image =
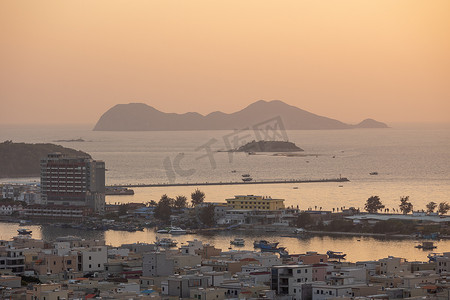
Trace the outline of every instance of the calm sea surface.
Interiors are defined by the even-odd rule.
[[[54,142],[64,146],[88,152],[96,159],[105,161],[107,169],[107,184],[128,184],[141,183],[241,181],[241,174],[248,173],[256,180],[313,179],[347,177],[351,182],[342,183],[318,183],[215,186],[199,186],[206,195],[206,201],[223,202],[226,198],[241,194],[266,195],[285,199],[286,205],[298,206],[302,209],[321,207],[327,210],[337,207],[362,207],[369,196],[378,195],[387,208],[398,208],[400,196],[409,196],[415,210],[424,209],[427,202],[450,201],[450,129],[388,129],[317,131],[286,131],[289,140],[305,150],[305,156],[248,155],[243,153],[214,152],[228,149],[227,141],[234,145],[255,139],[255,133],[251,131],[236,133],[228,131],[148,132],[95,132],[86,127],[40,127],[8,126],[0,129],[0,141],[8,140],[37,143],[83,138],[86,142]],[[266,236],[264,237],[280,240],[291,252],[336,250],[346,251],[350,260],[378,258],[388,255],[397,255],[412,259],[425,259],[426,253],[414,248],[414,241],[384,240],[369,238],[346,238],[316,237],[304,240]],[[195,187],[160,187],[156,188],[135,188],[135,196],[107,196],[107,202],[113,203],[157,201],[163,193],[171,196],[184,195],[188,197]],[[155,237],[152,231],[134,233],[108,231],[103,234],[108,244],[118,245],[122,242],[153,241]],[[228,248],[233,235],[218,234],[207,239],[221,248]],[[43,227],[34,229],[34,237],[52,238],[60,229]],[[15,233],[11,224],[1,224],[3,238],[11,238]],[[0,179],[0,182],[38,182],[39,178],[22,179]],[[440,242],[437,252],[450,251],[449,242]],[[179,242],[194,238],[194,236],[179,237]],[[101,234],[97,232],[81,233],[77,235]],[[368,175],[376,171],[378,175]]]

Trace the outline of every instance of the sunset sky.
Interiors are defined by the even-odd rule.
[[[1,0],[0,5],[0,101],[2,109],[0,124],[95,123],[106,110],[119,103],[142,102],[163,111],[180,113],[195,111],[205,114],[218,110],[229,113],[239,110],[260,99],[269,100],[278,99],[314,113],[351,123],[370,117],[385,122],[450,122],[450,0],[337,0],[333,1],[303,0],[284,1],[249,0],[223,1],[201,0],[180,1],[122,0],[31,1]]]

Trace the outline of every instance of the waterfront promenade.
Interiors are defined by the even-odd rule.
[[[235,181],[225,182],[212,182],[190,183],[153,183],[143,184],[145,183],[139,184],[118,184],[107,187],[159,187],[182,186],[200,186],[223,185],[238,185],[261,184],[275,184],[298,183],[314,183],[337,182],[347,182],[350,180],[345,177],[338,177],[340,178],[322,179],[317,179],[303,180],[299,179],[277,180],[270,180],[248,181],[244,182],[244,181],[239,182]]]

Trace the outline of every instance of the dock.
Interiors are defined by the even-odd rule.
[[[323,179],[316,179],[304,180],[300,179],[280,180],[268,180],[239,182],[235,181],[225,182],[213,182],[191,183],[160,183],[138,184],[119,184],[110,186],[106,186],[112,188],[116,187],[121,188],[146,187],[161,187],[184,186],[207,186],[230,185],[240,185],[263,184],[286,184],[309,183],[315,183],[338,182],[347,182],[350,180],[344,176],[339,178]]]

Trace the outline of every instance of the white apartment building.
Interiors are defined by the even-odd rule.
[[[271,285],[271,289],[275,291],[278,296],[292,296],[292,300],[300,300],[304,298],[303,285],[312,283],[312,265],[281,265],[279,266],[274,266],[271,268],[272,276]]]

